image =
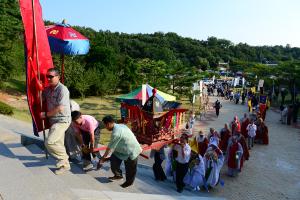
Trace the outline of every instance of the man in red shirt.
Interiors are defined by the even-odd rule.
[[[83,115],[78,111],[74,111],[71,113],[72,119],[72,121],[78,137],[77,137],[82,148],[83,149],[82,154],[82,158],[84,162],[84,168],[91,168],[91,157],[90,153],[92,152],[93,148],[97,148],[100,137],[100,130],[99,123],[93,116],[87,115]],[[93,158],[96,158],[96,154],[92,153]]]

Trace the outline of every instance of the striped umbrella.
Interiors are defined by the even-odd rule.
[[[88,39],[72,28],[68,24],[67,25],[65,20],[64,19],[62,23],[58,23],[54,25],[47,26],[46,29],[47,34],[49,43],[50,44],[50,48],[52,52],[61,54],[62,62],[61,70],[62,76],[62,82],[64,82],[64,55],[84,55],[88,53],[89,52],[90,44]]]

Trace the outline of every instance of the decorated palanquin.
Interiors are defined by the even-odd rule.
[[[133,105],[123,104],[122,107],[128,111],[127,115],[125,120],[131,128],[131,129],[136,136],[137,140],[142,144],[146,144],[150,145],[156,142],[165,141],[170,141],[176,138],[177,135],[181,134],[180,130],[182,129],[184,122],[186,109],[172,109],[165,111],[159,112],[146,110],[142,107],[137,105]]]

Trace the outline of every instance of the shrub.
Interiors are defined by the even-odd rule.
[[[13,107],[10,106],[0,101],[0,114],[8,115],[12,115],[13,113]]]

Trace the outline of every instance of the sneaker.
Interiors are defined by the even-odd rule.
[[[65,165],[69,163],[68,162],[64,160],[61,160],[57,162],[56,165],[57,168],[60,168]]]
[[[63,166],[56,170],[55,169],[55,174],[58,175],[62,174],[68,171],[70,171],[71,167],[70,169],[70,165],[66,165],[68,166]]]
[[[112,180],[119,180],[124,178],[121,176],[112,176],[114,177],[110,177],[107,179]]]
[[[93,169],[94,165],[91,163],[83,166],[83,170],[85,171]]]

